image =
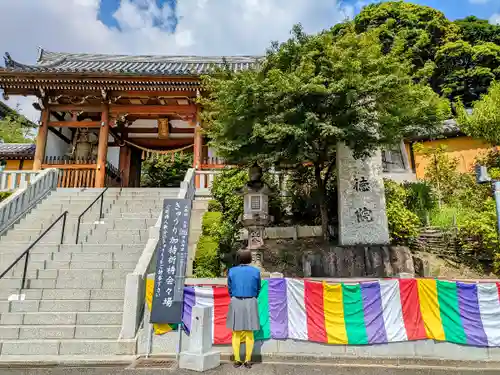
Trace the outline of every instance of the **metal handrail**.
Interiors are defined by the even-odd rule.
[[[68,211],[66,211],[58,217],[36,240],[16,259],[0,276],[0,280],[25,256],[25,262],[22,281],[21,290],[24,289],[25,285],[27,269],[28,268],[29,254],[31,250],[61,219],[63,219],[62,230],[61,235],[60,244],[63,244]]]
[[[99,219],[103,219],[103,203],[104,195],[108,189],[108,187],[106,187],[92,203],[79,215],[77,223],[76,236],[75,244],[78,244],[79,236],[81,221],[82,217],[88,212],[99,199],[101,198]]]

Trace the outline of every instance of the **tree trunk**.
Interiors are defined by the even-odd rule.
[[[329,224],[328,212],[326,192],[326,182],[321,177],[321,173],[322,169],[319,165],[315,165],[315,178],[319,193],[320,199],[320,211],[322,228],[323,238],[325,241],[329,241],[329,232],[328,228]]]

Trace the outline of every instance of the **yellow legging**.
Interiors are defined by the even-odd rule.
[[[240,351],[241,343],[244,337],[245,338],[246,354],[245,358],[245,362],[250,362],[254,346],[254,336],[253,331],[232,331],[232,345],[234,354],[234,358],[236,362],[241,362]]]

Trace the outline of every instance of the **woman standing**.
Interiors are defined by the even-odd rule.
[[[260,270],[250,265],[252,258],[250,250],[239,250],[238,255],[239,265],[231,268],[228,273],[228,289],[231,300],[227,317],[227,328],[232,330],[232,344],[235,362],[233,367],[239,367],[243,365],[247,368],[251,368],[251,357],[254,345],[254,338],[253,331],[258,331],[260,327],[257,298],[259,294],[261,286]],[[246,353],[244,362],[241,361],[240,352],[241,341],[245,338],[246,349]]]

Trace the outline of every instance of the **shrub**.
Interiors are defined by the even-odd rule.
[[[208,201],[208,211],[211,212],[222,212],[222,208],[221,204],[216,200],[212,199]]]
[[[222,218],[222,212],[206,212],[202,219],[202,231],[203,235],[211,236],[218,239]]]
[[[407,190],[401,185],[391,180],[384,180],[386,201],[386,209],[391,242],[398,244],[408,244],[419,235],[420,221],[417,215],[408,209],[405,205],[408,195]]]
[[[0,192],[0,202],[8,198],[12,193],[13,192]]]
[[[405,204],[407,208],[413,212],[418,215],[422,224],[426,223],[427,218],[427,214],[437,206],[437,200],[432,188],[430,184],[426,182],[418,182],[414,183],[406,183],[403,185],[407,193],[406,201]]]
[[[218,277],[220,274],[220,260],[218,252],[219,247],[217,238],[205,235],[201,235],[197,244],[196,256],[194,262],[194,275],[198,278],[207,278]]]
[[[215,200],[218,201],[221,206],[224,219],[234,223],[236,223],[243,212],[243,197],[235,194],[235,190],[242,188],[248,178],[246,170],[234,168],[229,168],[221,171],[214,179],[211,190],[212,195]]]
[[[481,211],[469,211],[467,217],[458,226],[458,240],[460,247],[478,260],[494,260],[495,273],[500,271],[500,261],[499,242],[497,228],[497,221],[495,203],[493,199],[488,199],[485,203]]]
[[[192,166],[192,155],[176,153],[172,159],[172,155],[159,155],[155,156],[151,159],[147,159],[142,163],[141,186],[146,187],[178,187],[184,178],[187,171]]]

